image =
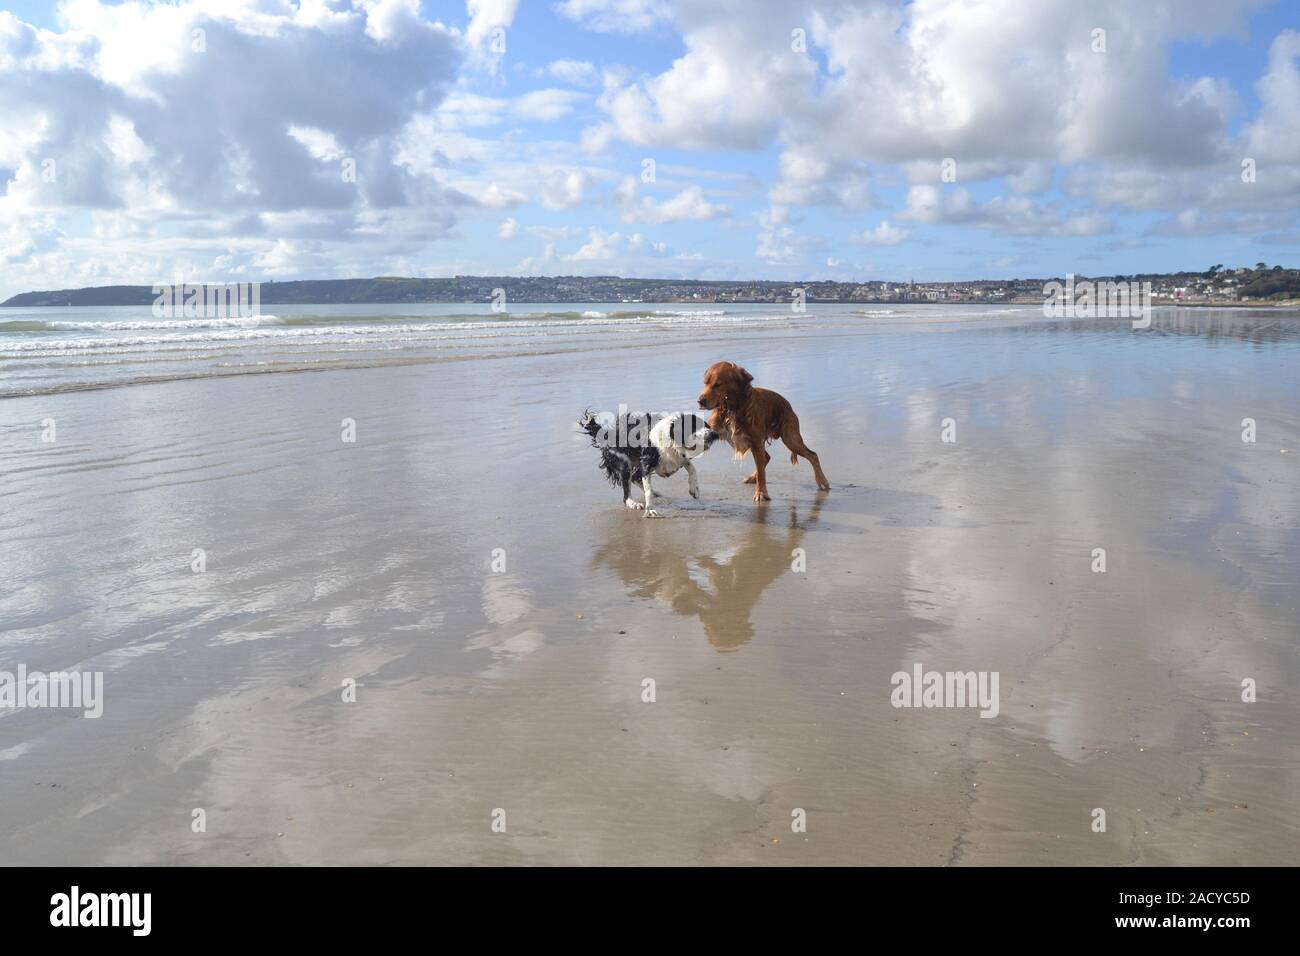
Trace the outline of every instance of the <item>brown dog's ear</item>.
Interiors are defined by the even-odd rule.
[[[753,377],[747,370],[740,366],[736,365],[735,368],[739,373],[744,383],[748,383],[753,381]]]

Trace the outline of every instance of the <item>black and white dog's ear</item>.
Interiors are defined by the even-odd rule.
[[[674,427],[674,440],[681,447],[694,447],[698,442],[697,436],[700,431],[707,428],[707,422],[693,413],[680,413],[675,416]]]
[[[683,423],[683,417],[679,412],[667,417],[670,422],[669,431],[670,442],[675,446],[682,447],[688,434]]]

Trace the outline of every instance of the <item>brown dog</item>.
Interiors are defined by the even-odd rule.
[[[798,456],[806,458],[813,467],[818,489],[830,491],[830,485],[821,468],[818,455],[806,446],[801,437],[798,419],[789,402],[777,392],[750,385],[754,377],[742,367],[730,362],[718,362],[710,367],[703,378],[705,387],[698,400],[701,408],[713,411],[708,426],[731,444],[739,457],[753,451],[755,470],[744,482],[755,484],[754,501],[769,501],[766,482],[766,466],[770,459],[764,445],[779,437],[790,451],[792,465],[797,464]]]

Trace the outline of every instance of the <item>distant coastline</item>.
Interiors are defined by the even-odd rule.
[[[885,281],[855,282],[772,280],[726,281],[567,276],[541,277],[495,276],[458,276],[446,278],[379,277],[360,279],[268,281],[260,285],[260,300],[263,305],[322,304],[490,303],[504,289],[506,302],[553,303],[720,303],[753,304],[790,302],[795,289],[802,289],[807,303],[940,304],[1034,304],[1043,302],[1043,285],[1065,277],[916,283]],[[1252,269],[1223,270],[1220,265],[1205,272],[1076,277],[1101,282],[1151,282],[1154,305],[1294,305],[1300,298],[1300,270],[1260,265]],[[110,286],[28,292],[9,297],[0,307],[150,306],[157,298],[151,285],[116,285]]]

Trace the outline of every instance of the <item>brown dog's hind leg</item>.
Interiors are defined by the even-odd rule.
[[[808,460],[813,468],[817,485],[820,490],[829,491],[830,485],[821,467],[817,453],[808,448],[802,439],[797,418],[792,415],[784,425],[782,433],[782,441],[791,452],[792,464],[797,464],[797,456],[801,456]]]

